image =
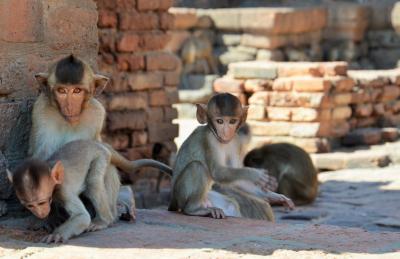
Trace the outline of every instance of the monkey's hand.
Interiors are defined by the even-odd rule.
[[[268,180],[267,184],[263,187],[266,189],[273,192],[276,192],[278,188],[278,183],[277,179],[273,176],[269,175],[267,170],[262,169],[260,169],[264,171],[264,175],[265,173],[268,178]]]
[[[282,194],[280,194],[270,191],[264,189],[265,193],[264,196],[267,201],[272,205],[276,204],[277,205],[282,205],[287,208],[291,210],[292,210],[296,207],[295,206],[292,200],[284,195]]]
[[[46,235],[41,241],[41,242],[49,244],[52,243],[64,243],[69,239],[64,237],[60,234],[58,233],[54,233],[52,234]]]
[[[210,211],[210,216],[215,219],[225,219],[226,217],[222,209],[214,207],[208,207],[210,208],[206,208]]]
[[[107,228],[109,224],[106,223],[100,220],[94,220],[89,226],[86,230],[86,232],[92,232]]]
[[[273,181],[271,181],[271,177],[267,174],[267,170],[261,169],[251,168],[251,172],[254,177],[252,179],[254,183],[255,184],[263,189],[265,188],[265,187],[271,185],[273,187],[273,184],[272,185],[269,183],[271,182],[273,183]]]

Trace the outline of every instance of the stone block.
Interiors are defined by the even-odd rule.
[[[291,120],[292,112],[290,108],[284,107],[266,107],[267,115],[268,120],[275,121],[289,121]]]
[[[229,69],[228,74],[231,75],[236,78],[244,78],[271,79],[275,79],[277,76],[277,70],[276,65],[266,62],[258,61],[255,61],[251,62],[243,62],[233,63],[229,65]]]
[[[251,104],[249,106],[248,112],[247,119],[252,120],[261,120],[265,118],[266,117],[266,113],[265,106],[261,105]]]
[[[244,82],[244,91],[249,93],[253,93],[268,90],[272,90],[273,80],[257,79],[249,79]]]
[[[235,46],[240,44],[242,35],[238,33],[227,33],[221,32],[216,35],[216,42],[218,45],[227,46]]]
[[[397,33],[400,33],[400,3],[397,2],[394,6],[394,7],[391,13],[391,22],[393,27]]]

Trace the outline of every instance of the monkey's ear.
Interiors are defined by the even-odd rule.
[[[95,86],[94,95],[96,96],[102,93],[105,88],[107,85],[109,81],[109,78],[105,76],[99,74],[95,74],[94,77]]]
[[[40,89],[46,88],[48,85],[48,80],[49,74],[47,73],[38,73],[34,75],[37,82],[39,83]]]
[[[63,182],[64,178],[64,167],[61,161],[60,160],[56,162],[56,163],[51,170],[51,177],[54,181],[57,184],[61,184]]]
[[[11,182],[9,183],[13,183],[13,175],[11,171],[7,169],[6,169],[8,180]]]
[[[196,115],[197,119],[200,124],[204,124],[207,123],[207,105],[203,104],[196,104],[197,110]]]

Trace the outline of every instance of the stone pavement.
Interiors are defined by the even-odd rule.
[[[185,216],[163,210],[139,210],[136,224],[120,223],[109,229],[83,235],[64,245],[44,245],[33,242],[40,238],[41,234],[24,230],[24,220],[8,220],[0,222],[0,256],[7,258],[125,258],[231,258],[265,256],[280,258],[304,257],[311,258],[350,258],[369,257],[400,258],[400,202],[400,180],[399,176],[400,166],[393,166],[385,168],[344,170],[319,174],[321,183],[320,194],[314,205],[300,207],[289,213],[284,212],[282,208],[275,207],[277,223],[234,218],[223,220],[215,220],[207,218]],[[293,215],[312,220],[290,220]],[[397,228],[384,225],[397,225]]]

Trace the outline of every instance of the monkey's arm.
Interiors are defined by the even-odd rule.
[[[246,180],[262,186],[266,185],[268,182],[268,177],[260,170],[246,167],[240,168],[218,166],[213,170],[211,170],[212,178],[217,182],[222,184],[226,184],[231,183],[237,180]]]
[[[55,229],[53,233],[44,237],[42,241],[47,243],[56,242],[64,242],[71,238],[72,236],[76,236],[82,233],[87,229],[90,224],[91,220],[90,215],[86,209],[84,205],[77,195],[73,193],[68,193],[63,195],[64,203],[63,201],[66,210],[70,216],[68,220],[57,228]]]

